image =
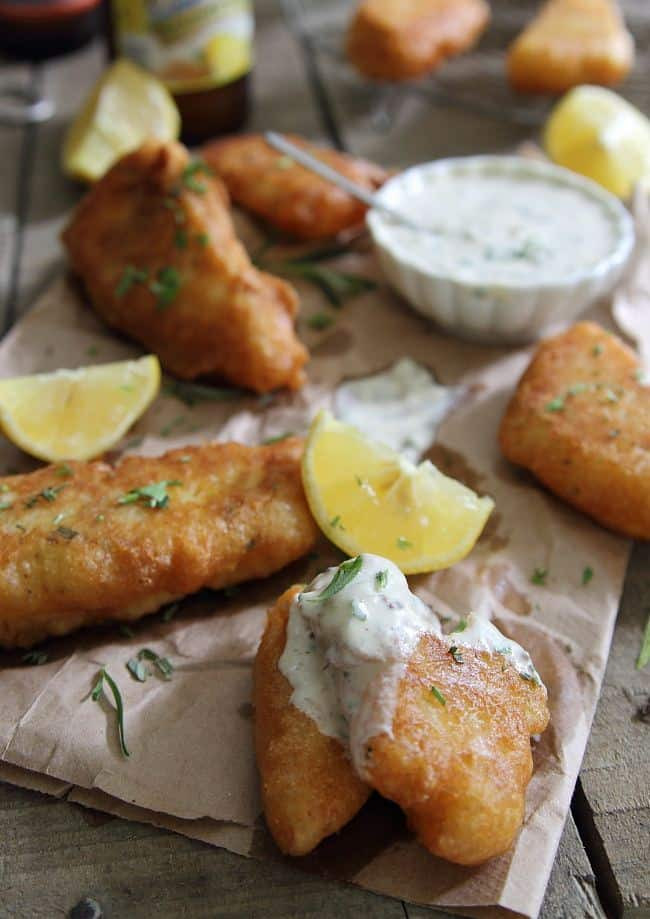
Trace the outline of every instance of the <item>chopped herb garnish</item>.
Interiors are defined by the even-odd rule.
[[[320,312],[311,316],[306,320],[306,324],[311,328],[317,330],[323,330],[331,326],[334,322],[334,318],[326,313]]]
[[[548,574],[548,570],[540,567],[536,567],[533,572],[530,579],[533,584],[537,585],[542,586],[546,585],[546,581]]]
[[[173,195],[163,200],[163,205],[172,212],[174,219],[177,224],[182,224],[185,220],[185,213],[176,197]]]
[[[596,343],[598,344],[594,345],[591,352],[593,356],[599,356],[603,351],[603,345],[600,343]]]
[[[208,174],[212,174],[210,167],[203,161],[199,159],[195,159],[186,166],[181,176],[181,182],[186,188],[199,194],[203,194],[206,190],[207,186],[203,183],[197,180],[196,176],[200,173]]]
[[[13,506],[12,502],[8,501],[2,501],[4,502],[0,502],[0,511],[11,509]]]
[[[342,524],[340,515],[337,515],[330,520],[330,527],[335,528],[345,529]]]
[[[636,664],[636,669],[643,669],[650,661],[650,616],[649,616],[645,627],[644,634],[640,651]]]
[[[455,662],[460,664],[464,663],[462,653],[456,645],[452,645],[449,649],[449,653],[453,658]]]
[[[362,557],[359,555],[340,564],[330,582],[314,599],[322,601],[329,599],[338,593],[354,579],[362,568]]]
[[[556,397],[546,404],[546,411],[552,412],[556,412],[563,411],[565,407],[564,398],[562,397]]]
[[[134,637],[134,632],[132,628],[125,624],[120,624],[119,629],[120,633],[125,637],[130,638]]]
[[[452,630],[452,633],[457,633],[465,631],[468,624],[466,619],[461,618],[458,623],[455,629]]]
[[[534,673],[523,671],[518,671],[520,677],[524,680],[528,682],[534,683],[536,685],[540,685],[540,681],[537,675]]]
[[[275,443],[280,442],[290,437],[294,436],[294,432],[289,431],[282,434],[267,438],[260,443],[263,445],[270,445]]]
[[[148,275],[146,271],[139,269],[132,265],[128,265],[124,269],[121,277],[116,287],[115,292],[116,296],[121,298],[137,283],[142,283],[147,281]]]
[[[592,579],[594,575],[594,571],[590,566],[586,566],[583,570],[582,575],[581,582],[583,586],[587,585]]]
[[[169,496],[166,488],[183,484],[176,480],[164,480],[157,483],[152,483],[148,485],[133,489],[123,495],[119,498],[117,503],[122,505],[135,503],[139,501],[143,501],[145,505],[151,508],[163,508],[169,503]]]
[[[53,522],[55,526],[62,522],[63,519],[65,518],[66,514],[65,512],[60,512],[54,517]]]
[[[104,680],[108,685],[112,693],[117,715],[118,731],[120,746],[122,754],[126,757],[131,756],[126,745],[124,723],[124,711],[122,699],[120,691],[116,683],[103,666],[100,670],[95,683],[91,691],[91,699],[97,703],[103,694],[107,695],[104,686]]]
[[[49,656],[47,652],[36,649],[32,649],[24,654],[20,660],[27,665],[38,666],[47,662]]]
[[[69,465],[64,463],[55,469],[55,474],[61,477],[68,477],[72,476],[73,472]]]
[[[620,394],[616,393],[613,389],[607,388],[604,393],[605,401],[608,402],[614,403],[618,402],[620,398]]]
[[[164,679],[170,680],[173,672],[173,666],[168,659],[159,655],[155,652],[148,648],[143,648],[138,653],[137,657],[139,661],[147,660],[152,662],[160,672]]]
[[[132,658],[127,661],[126,666],[133,677],[140,682],[145,682],[149,673],[148,669],[145,662],[136,658]]]
[[[179,249],[183,250],[187,248],[188,242],[188,236],[187,231],[181,227],[176,230],[174,237],[174,245]]]
[[[446,705],[446,698],[436,686],[432,685],[430,687],[430,692],[439,703],[444,706]]]
[[[157,271],[156,279],[149,282],[149,289],[156,299],[156,308],[159,310],[164,310],[173,302],[179,291],[182,283],[180,273],[172,266],[166,266]]]
[[[164,623],[170,622],[177,612],[179,608],[179,603],[172,603],[163,610],[161,618]]]
[[[185,416],[178,416],[172,420],[162,427],[160,431],[160,436],[165,437],[169,436],[175,428],[182,424],[185,420]]]
[[[99,353],[99,349],[96,345],[92,345],[87,348],[85,352],[87,356],[92,357],[97,356]]]
[[[25,501],[25,507],[31,508],[41,499],[42,499],[48,502],[53,502],[60,491],[67,486],[61,485],[52,487],[48,486],[40,492],[32,496]]]
[[[95,521],[97,522],[101,522],[105,520],[105,515],[103,514],[99,514],[95,517]]]
[[[399,536],[396,541],[396,544],[398,548],[403,550],[407,549],[412,548],[412,542],[402,536]]]
[[[388,569],[383,569],[376,573],[375,578],[375,586],[377,590],[381,590],[386,587],[388,579]]]
[[[78,531],[65,526],[58,526],[57,529],[57,533],[67,540],[71,540],[79,535]]]
[[[170,380],[165,383],[163,388],[166,393],[175,397],[190,407],[202,401],[224,401],[241,398],[245,393],[242,389],[214,387],[207,385],[174,380]]]
[[[210,242],[210,238],[208,234],[204,232],[198,234],[194,237],[198,245],[202,248],[206,248]]]
[[[341,307],[345,301],[367,291],[374,290],[377,285],[373,280],[351,273],[338,271],[334,269],[304,261],[279,263],[272,267],[291,276],[300,278],[313,284],[319,288],[331,304],[336,307]]]

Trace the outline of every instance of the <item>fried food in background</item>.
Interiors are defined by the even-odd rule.
[[[638,378],[638,362],[634,352],[619,339],[595,323],[580,322],[561,334],[542,343],[520,381],[501,423],[499,439],[502,452],[509,460],[528,469],[555,494],[607,527],[634,538],[650,540],[650,388],[642,386]]]
[[[249,447],[233,443],[181,448],[155,458],[129,456],[112,466],[103,462],[72,462],[62,467],[49,466],[32,473],[0,479],[4,509],[0,519],[0,647],[27,647],[51,635],[62,635],[80,627],[112,620],[132,621],[205,586],[216,589],[272,574],[304,554],[315,542],[317,530],[309,512],[300,481],[301,441],[294,438],[264,447]]]
[[[467,50],[476,42],[488,23],[490,14],[488,4],[482,0],[364,0],[357,8],[348,30],[346,42],[346,49],[349,60],[362,74],[373,79],[398,81],[417,78],[433,71],[447,58]]]
[[[261,135],[244,135],[213,142],[203,148],[202,155],[224,182],[233,201],[283,232],[301,240],[318,240],[336,236],[344,231],[358,229],[363,223],[366,207],[347,193],[274,150]],[[390,177],[388,172],[370,162],[313,144],[297,136],[288,135],[290,140],[345,176],[370,191],[377,189]]]
[[[84,197],[63,234],[72,269],[81,277],[95,311],[110,325],[156,353],[167,370],[181,378],[218,377],[262,393],[284,386],[295,389],[303,384],[307,351],[296,337],[293,323],[298,307],[297,295],[289,283],[254,268],[234,231],[223,186],[203,170],[199,161],[191,162],[185,148],[176,143],[150,142],[120,160]]]
[[[287,624],[291,602],[301,588],[295,585],[284,593],[270,611],[266,629],[255,660],[254,673],[255,742],[265,816],[269,829],[280,849],[286,854],[301,855],[308,853],[324,838],[340,829],[355,816],[372,791],[355,773],[342,745],[338,740],[321,734],[315,722],[291,703],[292,687],[277,665],[285,647]]]
[[[632,37],[625,27],[624,21],[616,0],[548,0],[539,13],[510,46],[507,57],[507,69],[510,82],[514,88],[525,92],[560,93],[582,83],[614,85],[622,81],[630,70],[634,57],[634,45]]]
[[[374,789],[401,806],[420,842],[434,854],[463,865],[476,865],[509,849],[523,821],[526,788],[533,770],[529,735],[544,731],[549,717],[544,686],[522,678],[515,668],[504,663],[504,655],[462,647],[462,664],[449,652],[449,643],[432,634],[423,635],[399,685],[392,737],[382,734],[370,740],[365,776]]]

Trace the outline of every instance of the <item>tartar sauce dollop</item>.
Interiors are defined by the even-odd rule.
[[[438,617],[423,601],[410,591],[405,577],[395,564],[379,555],[364,554],[319,574],[294,600],[290,610],[285,648],[278,666],[293,688],[291,702],[315,722],[321,733],[339,740],[347,750],[358,774],[364,778],[367,741],[381,733],[391,736],[399,683],[422,635],[431,632],[448,643],[503,654],[524,678],[540,681],[530,657],[519,645],[507,639],[484,617],[470,615],[463,630],[443,637]]]

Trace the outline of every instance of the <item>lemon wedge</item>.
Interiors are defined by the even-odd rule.
[[[310,508],[318,524],[328,538],[350,556],[365,552],[383,556],[395,562],[405,574],[429,572],[450,566],[466,556],[475,544],[495,503],[488,497],[480,498],[471,490],[459,482],[444,475],[427,460],[417,466],[384,445],[370,441],[355,428],[338,421],[328,412],[322,411],[315,417],[309,432],[302,463],[302,479]]]
[[[571,90],[560,100],[551,113],[545,126],[543,140],[546,152],[557,163],[594,180],[613,193],[624,199],[630,196],[636,183],[650,185],[650,122],[643,114],[614,92],[601,87],[585,85]]]
[[[251,45],[250,40],[233,34],[219,33],[211,39],[204,50],[204,56],[210,66],[214,79],[220,84],[233,81],[247,73],[251,68]]]
[[[141,359],[0,380],[0,428],[11,441],[31,455],[50,463],[70,459],[83,460],[93,458],[115,445],[152,402],[159,390],[161,373],[157,357],[150,355]]]
[[[166,141],[178,139],[180,128],[180,115],[171,94],[161,82],[126,59],[118,59],[100,78],[66,134],[63,147],[63,169],[71,177],[91,182],[100,179],[114,162],[123,155],[135,149],[150,138]]]

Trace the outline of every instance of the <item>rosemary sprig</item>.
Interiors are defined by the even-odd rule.
[[[117,717],[118,731],[121,752],[125,757],[129,757],[130,753],[126,744],[124,722],[124,710],[122,698],[119,688],[116,683],[103,666],[99,672],[90,694],[92,701],[98,702],[103,695],[108,699],[104,684],[107,684],[113,697]]]
[[[319,601],[328,600],[339,592],[354,579],[361,569],[362,565],[362,560],[361,556],[357,556],[342,563],[338,568],[329,584],[314,598]]]

